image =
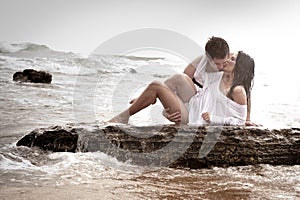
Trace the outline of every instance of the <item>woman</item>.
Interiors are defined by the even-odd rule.
[[[207,58],[200,62],[195,73],[200,73],[204,75],[205,83],[202,90],[200,88],[196,95],[189,100],[189,124],[205,124],[209,123],[218,124],[243,125],[245,124],[247,115],[247,106],[250,99],[250,94],[252,86],[252,82],[254,77],[254,60],[246,54],[240,51],[237,55],[231,55],[230,59],[223,69],[223,72],[219,72],[211,73],[205,72],[205,68],[204,68]]]
[[[232,56],[232,60],[229,60],[224,68],[224,72],[207,72],[205,67],[210,60],[206,57],[201,60],[195,73],[203,73],[205,81],[203,88],[197,91],[191,79],[187,76],[182,74],[175,75],[163,83],[155,81],[148,85],[148,86],[144,91],[133,103],[129,108],[110,120],[109,122],[128,123],[129,117],[152,104],[156,103],[156,97],[160,100],[165,109],[168,109],[168,112],[173,113],[180,112],[181,116],[181,121],[179,122],[185,124],[187,123],[201,125],[209,123],[222,123],[240,125],[244,125],[245,123],[247,112],[247,102],[249,99],[254,73],[254,62],[252,58],[243,52],[239,52],[237,56]]]

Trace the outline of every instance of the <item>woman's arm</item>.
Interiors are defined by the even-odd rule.
[[[232,100],[237,103],[241,105],[246,105],[247,107],[244,111],[243,114],[245,111],[246,113],[248,109],[247,101],[247,97],[245,89],[243,86],[237,86],[233,89],[232,96]],[[229,117],[225,118],[225,120],[224,124],[239,125],[245,125],[246,120],[247,116],[247,114],[245,114],[245,118],[241,119],[236,117]],[[240,111],[242,112],[242,110]]]
[[[251,114],[250,116],[251,112],[251,97],[250,95],[247,103],[247,116],[245,125],[248,126],[263,126],[260,124],[258,124],[251,121]]]
[[[247,98],[245,90],[242,86],[237,86],[236,88],[235,86],[232,96],[234,101],[242,105],[248,104],[247,105],[247,115],[245,125],[248,126],[260,126],[262,125],[258,124],[251,122],[250,118],[251,108],[251,100],[250,96],[248,101],[247,102]]]
[[[202,113],[202,118],[208,123],[227,125],[245,125],[245,119],[243,119],[235,117],[226,117],[214,116],[210,116],[212,115],[208,112],[204,112],[206,113]]]

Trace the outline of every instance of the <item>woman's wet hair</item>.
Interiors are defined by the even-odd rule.
[[[254,59],[252,58],[247,54],[242,51],[239,51],[236,59],[236,63],[234,68],[233,71],[234,76],[232,85],[229,91],[227,96],[231,98],[233,90],[235,87],[240,85],[244,87],[246,92],[248,101],[249,101],[250,97],[251,90],[253,85],[254,71],[255,66]]]
[[[223,59],[227,57],[229,54],[229,46],[228,44],[223,38],[217,37],[212,36],[208,41],[206,44],[205,49],[206,53],[213,59],[215,58],[219,59]]]

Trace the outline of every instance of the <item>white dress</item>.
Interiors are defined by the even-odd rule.
[[[204,125],[208,124],[202,117],[202,113],[206,112],[210,112],[210,118],[211,124],[224,125],[244,125],[246,120],[247,112],[247,105],[241,105],[235,102],[224,95],[220,90],[220,85],[223,73],[224,72],[207,72],[206,67],[208,64],[208,58],[205,56],[203,56],[195,71],[195,77],[202,77],[204,81],[203,88],[198,88],[197,92],[190,100],[188,104],[189,118],[189,125]]]

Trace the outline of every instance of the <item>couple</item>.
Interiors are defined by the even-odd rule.
[[[177,124],[206,125],[206,124],[253,125],[250,120],[250,94],[252,86],[252,82],[254,77],[254,60],[248,55],[240,51],[236,54],[230,54],[228,44],[224,39],[217,37],[210,38],[205,47],[206,55],[201,56],[186,67],[183,74],[177,74],[168,79],[163,83],[155,81],[149,84],[142,94],[132,102],[132,104],[128,109],[111,119],[109,122],[128,123],[129,117],[150,105],[155,103],[158,97],[165,109],[164,116],[171,121]]]

